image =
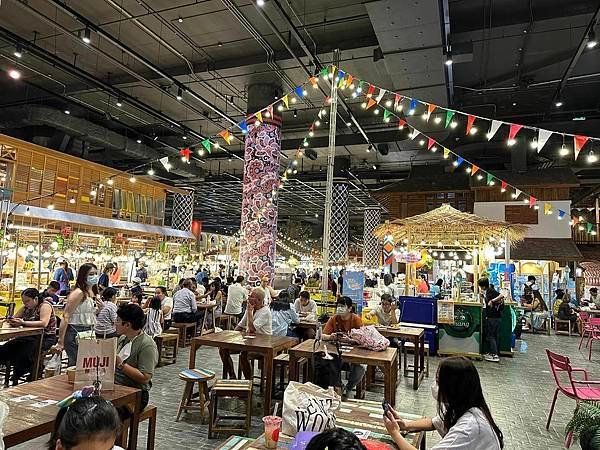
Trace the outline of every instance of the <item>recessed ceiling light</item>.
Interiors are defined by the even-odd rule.
[[[183,18],[181,17],[179,17],[178,20],[179,23],[183,23]]]

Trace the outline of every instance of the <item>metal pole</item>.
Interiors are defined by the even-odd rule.
[[[332,206],[333,187],[334,165],[336,146],[336,130],[337,108],[338,99],[337,84],[333,78],[331,81],[331,92],[330,97],[331,103],[330,108],[329,141],[327,175],[326,198],[324,210],[324,225],[322,245],[322,253],[323,257],[322,270],[322,293],[321,297],[323,302],[327,301],[328,295],[329,250],[330,242],[330,230]],[[335,49],[333,57],[333,62],[336,67],[339,63],[339,49]]]
[[[39,292],[41,289],[41,285],[42,263],[42,233],[38,231],[38,267],[37,288]]]

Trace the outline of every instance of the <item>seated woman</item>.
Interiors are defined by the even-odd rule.
[[[33,288],[27,288],[21,294],[23,305],[9,322],[14,327],[44,327],[42,346],[42,352],[46,351],[57,342],[56,327],[56,318],[51,304],[42,298],[38,290]],[[28,336],[24,337],[18,337],[10,340],[0,347],[0,362],[10,362],[14,367],[12,378],[13,384],[17,383],[18,379],[29,371],[28,381],[32,381],[34,373],[30,373],[34,366],[34,362],[37,357],[38,336]]]
[[[402,431],[430,431],[437,430],[442,438],[431,450],[453,449],[476,450],[499,450],[504,448],[503,434],[494,421],[483,394],[479,376],[477,370],[471,361],[464,357],[455,356],[443,359],[438,368],[436,376],[436,382],[432,387],[432,394],[437,404],[438,415],[433,418],[425,418],[412,421],[404,420],[391,406],[389,411],[384,417],[384,424],[399,450],[417,450],[408,443],[401,434]]]
[[[563,300],[559,307],[557,317],[560,320],[570,321],[570,326],[572,330],[577,331],[581,335],[583,331],[583,326],[582,322],[578,313],[573,310],[572,304]]]
[[[530,303],[526,303],[523,305],[526,311],[531,312],[531,323],[534,330],[540,330],[546,319],[549,315],[547,306],[543,298],[536,285],[532,285],[532,298]]]
[[[112,287],[106,287],[102,293],[103,306],[98,314],[97,319],[97,323],[95,329],[95,334],[98,339],[105,339],[117,337],[115,325],[117,317],[117,307],[116,302],[117,290]]]
[[[272,301],[270,306],[272,311],[272,334],[275,336],[286,336],[295,337],[295,333],[290,329],[290,325],[299,323],[300,321],[299,317],[295,309],[291,307],[290,301],[290,297],[287,291],[281,291],[276,299]]]
[[[50,450],[101,449],[122,450],[122,447],[115,446],[115,442],[121,427],[121,422],[118,412],[112,403],[100,397],[87,397],[78,399],[68,407],[60,408],[55,421],[55,427],[47,447]]]

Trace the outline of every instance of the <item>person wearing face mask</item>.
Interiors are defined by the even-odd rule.
[[[433,418],[425,418],[413,421],[404,420],[393,408],[383,417],[384,424],[399,450],[416,450],[415,446],[409,445],[400,432],[430,431],[437,430],[442,438],[431,450],[447,450],[451,449],[472,450],[499,450],[504,448],[503,434],[493,419],[483,394],[478,373],[474,365],[469,359],[459,356],[445,358],[439,365],[436,376],[436,382],[432,387],[432,394],[437,403],[437,416]]]
[[[86,263],[81,265],[78,271],[74,290],[70,292],[65,302],[65,307],[59,330],[58,343],[52,348],[55,353],[60,353],[64,349],[67,353],[69,366],[76,365],[78,346],[78,341],[77,337],[78,333],[92,330],[96,324],[96,316],[97,306],[92,288],[97,284],[98,280],[97,269],[96,265],[90,263]]]
[[[348,333],[353,329],[357,329],[363,326],[361,318],[353,312],[353,306],[352,301],[348,296],[343,296],[338,298],[336,305],[336,314],[328,320],[323,330],[322,339],[326,341],[331,340],[343,341],[348,340]],[[342,400],[348,399],[348,394],[359,384],[366,371],[365,366],[358,364],[343,363],[342,370],[347,370],[350,372],[346,386],[342,390]]]

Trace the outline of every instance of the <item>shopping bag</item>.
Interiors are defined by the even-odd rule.
[[[94,385],[97,379],[101,384],[102,390],[114,390],[115,361],[117,342],[117,338],[103,339],[97,339],[81,339],[78,348],[75,376],[75,389],[80,389],[85,386]]]
[[[301,383],[292,381],[288,385],[284,393],[283,403],[282,424],[282,433],[289,436],[294,437],[298,432],[305,431],[321,432],[336,427],[336,420],[335,413],[339,408],[341,404],[341,400],[332,387],[325,389],[311,383]]]
[[[58,353],[55,353],[51,358],[47,364],[46,363],[45,369],[51,371],[55,375],[59,375],[61,372],[62,362],[61,360],[62,354]]]
[[[350,338],[355,341],[360,347],[375,351],[382,351],[387,349],[390,344],[389,340],[379,333],[375,326],[369,325],[370,326],[365,326],[358,329],[352,329],[350,332]]]
[[[4,438],[4,425],[9,414],[9,406],[5,403],[1,401],[0,402],[0,450],[5,450],[5,446],[3,438]]]

